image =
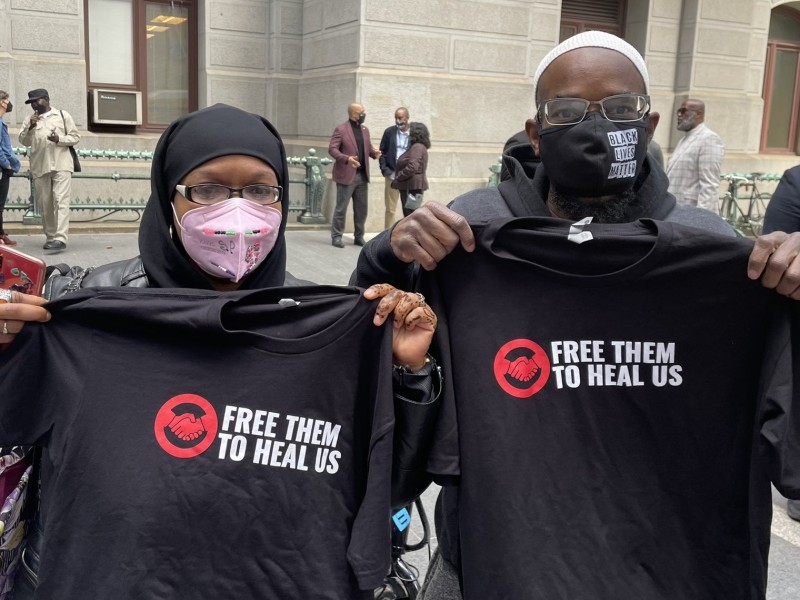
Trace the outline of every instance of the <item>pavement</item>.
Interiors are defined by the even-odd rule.
[[[344,236],[345,248],[339,249],[331,246],[329,229],[301,230],[290,228],[286,234],[288,249],[288,270],[296,277],[322,284],[346,285],[357,261],[360,248],[354,245],[352,234]],[[44,235],[22,230],[9,230],[11,237],[18,242],[17,248],[24,252],[44,259],[48,264],[65,263],[69,265],[94,266],[133,257],[137,254],[137,234],[128,227],[124,233],[102,233],[98,231],[75,233],[75,227],[69,240],[67,250],[56,254],[48,254],[43,251]],[[800,596],[800,522],[792,521],[786,514],[786,500],[773,490],[773,517],[767,600],[798,600]],[[425,549],[406,555],[408,562],[418,569],[422,580],[427,568],[429,552]],[[432,528],[433,524],[433,506],[439,489],[434,485],[422,497]],[[421,526],[418,518],[413,517],[409,544],[420,540]],[[431,552],[436,544],[435,532],[432,536]],[[370,239],[374,234],[365,236]]]

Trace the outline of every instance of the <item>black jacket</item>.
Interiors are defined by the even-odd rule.
[[[482,188],[463,194],[450,203],[449,207],[473,223],[490,221],[499,218],[534,216],[552,216],[546,204],[550,185],[544,166],[539,164],[531,178],[518,157],[528,157],[530,146],[519,145],[509,148],[502,158],[511,176],[495,188]],[[627,209],[624,219],[628,222],[646,218],[675,222],[730,236],[735,235],[732,229],[718,216],[708,211],[694,207],[677,205],[675,198],[668,191],[668,180],[663,170],[648,157],[634,186],[637,198]],[[414,263],[408,265],[395,257],[390,245],[391,229],[383,232],[368,242],[359,256],[357,267],[351,277],[351,285],[362,285],[377,281],[387,282],[401,289],[416,290],[418,266]],[[445,485],[436,506],[436,529],[442,556],[454,565],[460,565],[458,526],[458,486],[449,481],[440,481]]]
[[[774,231],[783,231],[789,233],[800,231],[800,164],[785,171],[767,206],[765,214],[763,233],[770,233]]]
[[[391,126],[385,129],[380,142],[379,149],[382,154],[379,160],[380,171],[384,176],[388,176],[396,172],[397,152],[397,126]]]

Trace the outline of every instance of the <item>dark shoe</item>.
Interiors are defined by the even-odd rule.
[[[17,242],[10,239],[7,235],[8,234],[0,234],[0,244],[5,245],[13,246],[17,245]]]
[[[364,246],[365,244],[365,240],[362,238],[356,238],[354,241],[354,245],[359,246]]]
[[[800,500],[788,500],[787,505],[787,513],[789,517],[795,520],[800,521]]]
[[[50,240],[43,245],[43,249],[48,250],[53,250],[60,251],[65,250],[67,246],[64,242],[57,240]]]
[[[342,240],[340,238],[338,239],[333,239],[331,244],[335,247],[340,248],[344,248],[344,244]]]

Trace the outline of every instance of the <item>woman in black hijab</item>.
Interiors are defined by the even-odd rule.
[[[171,124],[159,140],[154,154],[151,177],[151,196],[142,218],[139,236],[139,257],[90,269],[73,268],[69,273],[49,278],[44,295],[51,300],[77,288],[113,286],[213,289],[220,291],[304,284],[286,273],[285,223],[288,212],[288,169],[284,147],[278,132],[266,119],[230,106],[219,104],[183,117]],[[406,405],[409,400],[426,403],[433,401],[432,375],[437,369],[426,354],[436,325],[436,317],[420,295],[397,290],[387,285],[376,285],[364,292],[367,299],[382,298],[377,305],[375,323],[381,326],[389,316],[406,327],[393,327],[393,353],[396,364],[403,366],[393,378],[396,396]],[[248,215],[258,219],[266,215],[277,231],[256,243],[246,242],[263,250],[255,261],[248,255],[243,273],[233,273],[231,269],[215,272],[203,245],[205,236],[213,237],[215,246],[231,231],[214,231],[201,224],[212,222],[214,208],[223,205],[227,199],[251,201]],[[26,321],[45,321],[49,317],[37,298],[16,293],[12,299],[28,312],[19,319],[6,322],[10,332],[0,342],[10,342]],[[408,500],[421,491],[413,469],[399,468],[406,480],[395,483],[395,504]],[[16,597],[23,599],[33,597],[34,584],[29,578],[17,577]],[[41,545],[41,526],[37,522],[28,542],[31,551]],[[194,227],[196,239],[192,242],[191,212],[204,214]],[[418,463],[416,457],[402,456],[395,464]],[[399,424],[405,447],[413,445]],[[27,571],[35,573],[38,565],[29,563]]]
[[[151,178],[151,196],[143,215],[139,238],[139,245],[143,266],[151,287],[185,287],[206,289],[213,286],[187,255],[174,224],[172,204],[176,186],[194,169],[216,158],[229,155],[252,156],[268,164],[274,171],[283,189],[280,199],[282,217],[276,243],[263,263],[242,281],[240,289],[253,289],[285,285],[286,251],[284,233],[289,203],[288,168],[284,146],[277,130],[264,118],[224,104],[218,104],[183,117],[171,124],[161,137],[154,154]]]

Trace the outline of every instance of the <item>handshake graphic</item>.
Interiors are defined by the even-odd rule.
[[[167,425],[171,432],[184,441],[192,441],[198,439],[206,430],[201,417],[196,417],[188,412],[174,417]]]
[[[533,357],[529,358],[522,356],[511,361],[505,360],[506,374],[514,379],[523,382],[529,382],[539,370],[540,368]]]

